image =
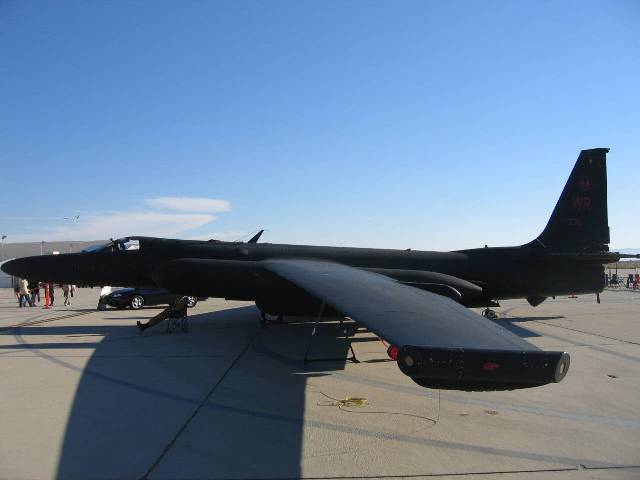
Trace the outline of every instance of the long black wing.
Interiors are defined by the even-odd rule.
[[[544,352],[512,333],[448,298],[401,284],[386,276],[332,262],[298,259],[275,259],[261,262],[265,268],[303,289],[399,348],[398,365],[402,371],[424,386],[470,390],[484,390],[520,388],[561,381],[569,367],[569,355],[563,352]]]

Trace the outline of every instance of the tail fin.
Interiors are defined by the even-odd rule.
[[[597,148],[586,150],[582,150],[544,231],[529,246],[538,245],[548,249],[566,251],[599,251],[608,250],[609,236],[607,201],[606,160],[607,148]]]

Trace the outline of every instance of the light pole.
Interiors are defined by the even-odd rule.
[[[4,245],[4,241],[7,237],[8,236],[3,234],[1,237],[0,246],[0,262],[4,261],[4,251],[3,253]]]
[[[64,220],[68,220],[72,222],[77,222],[79,219],[80,215],[75,215],[71,217],[64,217],[63,216]],[[71,253],[73,245],[71,242],[68,245],[68,253]]]

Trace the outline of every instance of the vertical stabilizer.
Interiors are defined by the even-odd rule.
[[[606,160],[607,148],[597,148],[586,150],[582,150],[544,231],[530,244],[554,250],[569,251],[597,251],[608,250],[609,236],[607,201]]]

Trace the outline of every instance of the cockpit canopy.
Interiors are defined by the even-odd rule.
[[[118,252],[116,251],[127,252],[138,251],[140,248],[140,243],[138,239],[134,237],[126,237],[115,240],[112,240],[105,244],[89,246],[81,251],[88,253],[107,252]]]

